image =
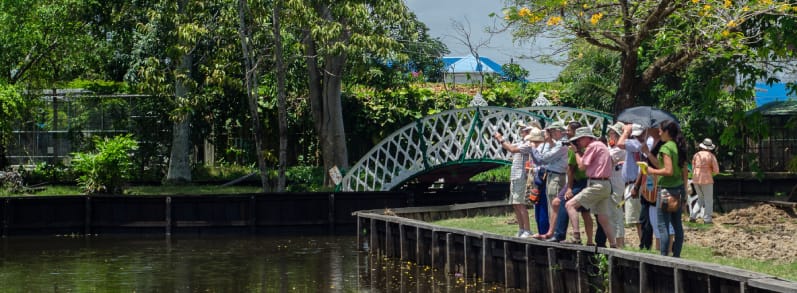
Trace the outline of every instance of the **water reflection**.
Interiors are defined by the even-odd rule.
[[[0,291],[7,292],[466,292],[505,291],[501,288],[477,284],[479,280],[467,280],[459,276],[447,276],[440,271],[410,263],[391,260],[357,251],[355,238],[350,236],[275,237],[257,236],[221,236],[194,238],[174,236],[170,238],[156,237],[15,238],[3,239],[0,253]]]
[[[403,262],[391,259],[381,258],[377,256],[364,254],[360,257],[361,263],[360,270],[361,284],[370,284],[366,286],[361,286],[360,289],[371,288],[370,292],[521,292],[520,290],[506,289],[499,286],[480,283],[480,279],[472,278],[467,278],[461,274],[451,275],[444,274],[441,269],[432,268],[428,266],[420,266],[410,262]]]

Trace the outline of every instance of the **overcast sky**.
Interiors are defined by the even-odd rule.
[[[504,5],[503,0],[405,0],[409,8],[417,15],[418,19],[428,25],[431,37],[439,37],[448,47],[451,56],[464,56],[470,54],[467,47],[455,39],[456,34],[451,21],[457,21],[467,26],[469,21],[473,40],[478,41],[489,39],[483,28],[492,25],[495,19],[490,17],[489,13],[495,13],[500,16]],[[505,64],[514,61],[530,72],[527,79],[531,81],[549,81],[554,79],[562,69],[556,66],[538,63],[532,60],[519,58],[523,55],[532,56],[539,55],[550,43],[539,40],[534,48],[529,45],[522,46],[513,44],[510,32],[506,32],[492,37],[488,48],[479,49],[479,56],[488,57],[500,64]]]

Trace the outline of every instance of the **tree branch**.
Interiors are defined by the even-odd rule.
[[[21,80],[25,72],[29,70],[32,66],[36,64],[44,57],[46,53],[51,51],[55,49],[59,43],[57,37],[46,49],[40,52],[34,57],[32,56],[36,50],[36,46],[34,45],[26,56],[21,67],[17,71],[10,79],[10,83],[14,84],[20,80]]]

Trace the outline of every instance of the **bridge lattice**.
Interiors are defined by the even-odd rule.
[[[592,128],[594,132],[603,134],[613,119],[605,114],[572,108],[551,106],[541,106],[516,109],[501,107],[474,107],[447,111],[424,117],[394,132],[374,147],[345,173],[340,188],[345,191],[360,191],[391,190],[412,179],[423,181],[436,181],[442,179],[449,182],[466,180],[476,173],[502,165],[510,164],[511,154],[503,149],[491,136],[495,131],[502,132],[511,142],[521,140],[513,126],[519,120],[527,124],[535,121],[543,125],[556,121],[568,122],[577,121]]]

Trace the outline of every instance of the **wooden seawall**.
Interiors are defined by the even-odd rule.
[[[772,276],[730,267],[650,254],[628,252],[622,250],[544,242],[477,231],[442,227],[425,222],[442,218],[481,215],[504,215],[512,209],[502,201],[485,203],[419,208],[405,208],[393,209],[386,216],[384,210],[359,211],[354,213],[357,218],[358,243],[372,254],[409,261],[451,274],[488,283],[497,283],[509,288],[516,288],[531,292],[739,292],[797,292],[797,283],[783,280]]]
[[[109,234],[167,234],[236,233],[267,233],[285,231],[305,231],[325,233],[351,233],[356,220],[351,214],[357,210],[396,208],[482,201],[496,199],[504,193],[496,192],[485,194],[454,192],[444,192],[432,194],[415,194],[407,192],[308,192],[304,193],[272,193],[153,196],[109,195],[97,196],[24,196],[0,197],[0,237],[20,235]]]

